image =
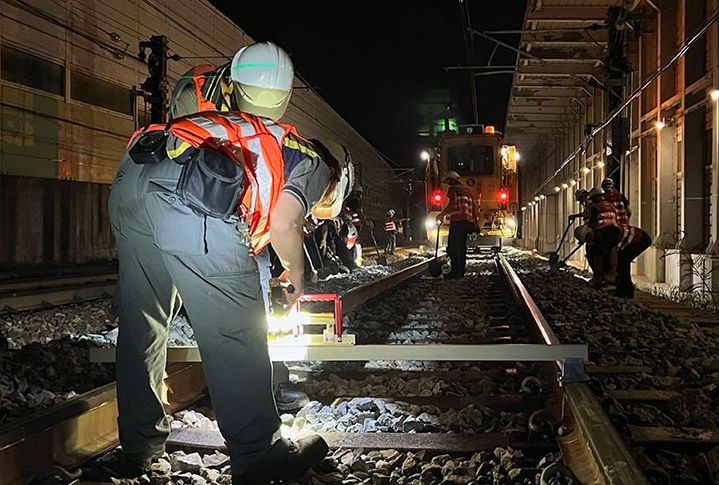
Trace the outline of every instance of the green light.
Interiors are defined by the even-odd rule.
[[[238,70],[257,67],[277,67],[277,64],[273,63],[246,63],[248,64],[243,64],[231,67],[233,68],[231,69]]]
[[[457,130],[457,122],[456,118],[443,118],[439,119],[435,119],[433,127],[435,133],[441,133],[454,131],[455,133]]]

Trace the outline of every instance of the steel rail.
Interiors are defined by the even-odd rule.
[[[560,345],[557,341],[554,345],[538,344],[470,344],[356,345],[334,344],[306,345],[268,344],[271,359],[276,362],[289,361],[359,361],[382,360],[459,361],[532,361],[540,362],[569,361],[584,361],[588,359],[588,353],[585,345]],[[341,295],[344,311],[350,311],[369,300],[409,279],[424,273],[433,257],[384,277],[348,290]],[[177,346],[167,348],[167,362],[201,362],[201,356],[197,346]],[[115,348],[112,347],[90,348],[90,362],[115,362]]]
[[[577,382],[562,384],[562,396],[571,414],[563,418],[573,418],[572,434],[579,437],[586,445],[585,451],[591,452],[591,459],[598,465],[595,471],[599,475],[591,478],[607,485],[643,485],[649,483],[643,472],[590,389],[586,384]],[[559,344],[559,340],[537,306],[529,292],[504,256],[500,254],[498,260],[515,294],[528,311],[546,343],[551,346]],[[567,444],[560,439],[560,446]]]
[[[75,468],[91,458],[116,447],[119,443],[117,425],[117,400],[115,384],[111,383],[64,402],[15,420],[8,424],[0,427],[0,485],[14,485],[23,484],[46,477],[48,471],[55,467],[67,469]],[[206,386],[201,364],[173,364],[168,367],[165,382],[168,391],[167,402],[167,412],[172,413],[188,406],[202,395]]]

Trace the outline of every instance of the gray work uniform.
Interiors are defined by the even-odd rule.
[[[170,98],[170,117],[174,119],[196,113],[198,109],[198,102],[194,84],[192,68],[184,74],[176,83]],[[236,108],[235,103],[228,107],[222,85],[231,85],[230,73],[231,67],[230,63],[225,63],[205,75],[205,81],[202,88],[202,92],[205,98],[215,104],[216,108],[220,111]],[[269,290],[269,281],[271,277],[271,263],[269,249],[265,248],[262,252],[255,257],[258,266],[266,311],[270,311]],[[273,366],[273,375],[272,379],[275,392],[279,386],[285,383],[289,383],[289,368],[283,363],[275,362]]]
[[[220,429],[227,443],[234,470],[240,470],[267,451],[276,437],[280,422],[275,406],[271,384],[271,367],[267,348],[265,311],[257,263],[251,255],[236,216],[223,220],[195,213],[173,194],[182,167],[168,158],[157,164],[137,165],[125,154],[109,196],[110,221],[118,244],[119,270],[114,309],[120,317],[116,364],[120,439],[124,452],[134,458],[146,458],[162,452],[170,427],[162,405],[165,400],[163,387],[168,326],[184,304],[198,344],[213,406]],[[285,165],[285,191],[298,199],[306,212],[321,197],[329,180],[329,169],[319,158],[284,151]]]

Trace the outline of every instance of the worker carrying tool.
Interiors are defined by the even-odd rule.
[[[472,193],[460,180],[459,174],[455,171],[449,171],[442,182],[449,184],[447,195],[448,204],[437,216],[437,220],[440,224],[446,215],[450,217],[450,223],[447,252],[450,259],[451,271],[445,275],[445,279],[460,279],[464,276],[466,267],[467,236],[476,230],[477,222],[477,202]]]
[[[257,263],[254,259],[271,241],[286,270],[279,279],[295,288],[293,293],[284,292],[289,305],[298,299],[304,291],[303,222],[309,212],[321,217],[337,216],[352,185],[352,166],[346,160],[322,159],[311,144],[298,135],[292,126],[275,122],[284,114],[292,90],[293,65],[285,51],[269,42],[256,44],[239,50],[231,64],[233,92],[241,112],[202,112],[140,130],[133,135],[112,186],[109,201],[110,221],[118,244],[119,270],[114,306],[119,318],[116,371],[122,459],[107,466],[114,477],[134,477],[149,471],[151,459],[162,454],[170,428],[163,406],[168,325],[184,304],[196,337],[217,422],[229,449],[234,484],[262,484],[299,475],[323,459],[328,447],[320,437],[308,437],[293,443],[279,436],[280,421],[273,398],[266,317]]]
[[[387,242],[385,249],[385,255],[389,254],[393,254],[396,247],[397,223],[395,217],[395,212],[393,209],[389,209],[386,213],[385,221],[384,226]]]

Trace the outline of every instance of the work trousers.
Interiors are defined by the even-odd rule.
[[[617,226],[609,226],[604,228],[592,230],[591,243],[594,246],[593,251],[594,255],[590,260],[590,265],[596,277],[599,281],[603,280],[610,268],[610,251],[618,245],[621,233],[621,229]]]
[[[170,430],[163,406],[165,399],[163,383],[168,326],[184,304],[201,354],[210,395],[219,427],[227,443],[233,469],[240,470],[266,452],[277,437],[280,423],[274,401],[271,382],[272,370],[267,348],[265,311],[257,263],[249,254],[248,247],[235,219],[226,221],[201,215],[192,211],[173,195],[181,167],[169,160],[149,165],[137,165],[126,157],[112,186],[109,201],[110,220],[118,244],[119,270],[114,308],[120,319],[116,363],[120,442],[129,457],[145,458],[161,453]]]
[[[394,251],[396,247],[396,231],[388,231],[386,232],[387,238],[387,244],[385,250],[385,254],[392,253],[394,253]]]
[[[447,253],[450,259],[451,266],[450,275],[461,277],[464,276],[466,267],[467,237],[474,229],[475,225],[468,221],[452,221],[449,228]]]
[[[620,297],[629,298],[633,298],[634,294],[634,287],[631,275],[631,265],[632,261],[647,249],[651,244],[652,240],[648,233],[643,230],[640,240],[634,243],[628,244],[618,252],[616,287],[616,295]]]

